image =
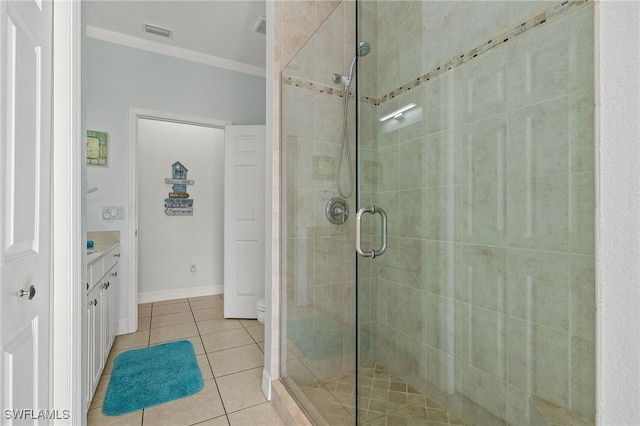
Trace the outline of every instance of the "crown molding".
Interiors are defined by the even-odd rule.
[[[160,54],[194,62],[260,77],[266,78],[266,69],[210,55],[160,43],[92,26],[87,25],[86,30],[87,37]]]

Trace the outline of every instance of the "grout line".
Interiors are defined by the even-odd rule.
[[[216,387],[217,392],[223,409],[225,414],[224,414],[228,425],[230,422],[228,416],[227,408],[226,407],[218,384],[216,378],[213,367],[211,364],[211,361],[208,355],[206,348],[202,339],[202,335],[195,319],[195,315],[193,315],[193,310],[190,303],[189,304],[190,308],[196,324],[196,328],[198,332],[198,337],[199,337],[203,347],[204,354],[206,358],[207,363],[211,372],[212,378]]]
[[[260,368],[264,368],[263,364],[262,366],[252,367],[241,370],[235,371],[227,374],[216,376],[214,374],[214,377],[220,378],[229,376],[234,374],[241,373],[253,370]]]
[[[244,407],[245,408],[238,409],[234,411],[229,412],[228,414],[232,414],[240,412],[244,410],[248,409],[261,405],[266,404],[270,404],[270,401],[269,401],[265,399],[265,401],[248,406]]]

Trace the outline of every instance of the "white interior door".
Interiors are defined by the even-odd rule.
[[[52,1],[12,1],[0,1],[0,91],[1,185],[0,210],[3,216],[0,221],[0,405],[3,424],[34,424],[40,410],[46,410],[49,404],[49,326],[51,270],[50,266],[51,176],[50,157],[51,135],[51,101]]]
[[[224,318],[256,318],[256,303],[259,297],[263,297],[265,281],[265,195],[264,186],[265,178],[265,126],[225,126],[225,169],[224,214],[225,231],[224,242]]]

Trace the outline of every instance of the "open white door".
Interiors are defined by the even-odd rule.
[[[265,195],[264,186],[265,178],[265,126],[225,126],[225,141],[224,240],[224,318],[256,318],[256,301],[264,294],[265,276],[265,240]]]
[[[52,1],[0,1],[0,115],[1,165],[0,274],[0,410],[3,424],[45,424],[50,417],[62,414],[49,411],[50,308],[51,176],[50,153],[51,139]]]

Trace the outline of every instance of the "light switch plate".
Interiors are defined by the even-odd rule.
[[[102,206],[102,216],[103,220],[123,220],[124,218],[125,206]]]

